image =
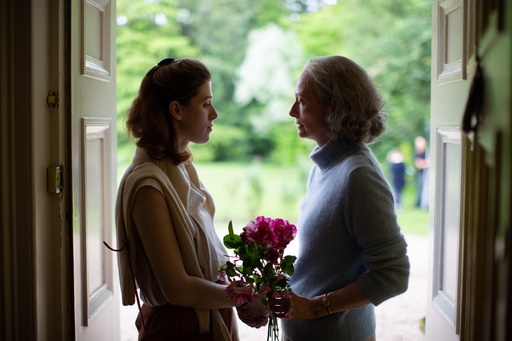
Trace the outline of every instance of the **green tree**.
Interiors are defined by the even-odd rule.
[[[246,56],[237,73],[236,84],[235,101],[241,105],[243,110],[250,119],[249,138],[253,147],[250,153],[262,157],[267,157],[271,155],[278,142],[272,134],[272,127],[284,122],[292,123],[288,113],[294,98],[294,71],[303,63],[302,51],[294,32],[286,31],[273,23],[266,26],[252,31],[249,36],[249,45]]]
[[[279,21],[285,14],[291,11],[285,7],[286,1],[264,0],[257,1],[251,0],[240,0],[236,1],[226,0],[180,0],[180,17],[178,21],[181,26],[181,30],[199,50],[200,59],[204,61],[212,72],[213,82],[214,105],[219,113],[219,117],[216,122],[216,131],[231,132],[227,134],[213,134],[208,145],[194,146],[194,150],[197,154],[208,158],[215,154],[214,160],[243,160],[267,150],[272,149],[272,141],[256,132],[251,121],[251,111],[263,106],[257,103],[249,108],[234,100],[238,68],[244,59],[247,51],[250,32],[255,28],[262,27],[271,21]],[[244,137],[244,144],[239,139],[240,135]],[[224,146],[235,146],[238,148],[228,148]],[[239,153],[245,149],[245,156]],[[218,150],[212,153],[212,148]]]
[[[125,164],[130,161],[134,143],[128,142],[124,122],[126,112],[137,94],[142,78],[148,70],[161,60],[167,57],[173,57],[178,58],[197,54],[197,49],[191,45],[190,39],[181,35],[180,28],[175,19],[178,12],[178,5],[177,0],[164,0],[149,2],[144,1],[118,0],[117,5],[117,104],[118,130],[118,156],[120,164]]]
[[[134,97],[145,72],[159,60],[166,57],[195,57],[203,61],[212,71],[214,102],[219,114],[210,143],[205,146],[194,146],[198,156],[207,160],[245,160],[256,154],[276,160],[293,162],[297,155],[308,152],[309,144],[300,142],[296,135],[296,129],[287,114],[293,99],[293,87],[303,64],[313,56],[333,54],[346,55],[361,64],[374,79],[386,102],[388,116],[387,133],[372,147],[382,161],[388,149],[425,132],[428,123],[430,94],[430,4],[421,0],[410,0],[405,3],[400,0],[345,0],[329,6],[323,0],[237,0],[164,0],[142,1],[118,0],[118,107],[119,127],[124,128],[122,118]],[[126,141],[124,130],[120,129],[119,142],[122,148]]]
[[[356,45],[351,41],[351,45],[357,57],[368,70],[378,85],[387,103],[386,110],[388,114],[388,130],[382,143],[382,153],[400,144],[407,139],[411,145],[415,136],[424,135],[429,122],[430,108],[430,100],[431,26],[431,4],[424,1],[412,0],[406,3],[396,0],[384,2],[377,2],[381,7],[375,7],[369,6],[362,8],[366,16],[379,16],[379,20],[374,25],[371,31],[367,32],[368,39],[365,43]],[[378,51],[377,58],[369,58],[374,50]]]
[[[344,55],[356,61],[364,67],[375,81],[386,102],[386,111],[388,115],[387,133],[372,147],[382,161],[387,151],[393,147],[399,145],[406,139],[411,142],[415,135],[424,135],[429,122],[430,104],[430,46],[431,42],[430,23],[430,3],[420,0],[403,1],[399,0],[382,1],[378,0],[345,0],[333,6],[327,6],[316,12],[302,14],[296,22],[291,23],[290,27],[298,32],[306,54],[310,57],[321,55],[338,54]]]

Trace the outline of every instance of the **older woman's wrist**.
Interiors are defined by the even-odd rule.
[[[311,314],[312,318],[319,318],[324,317],[330,315],[329,311],[325,306],[324,294],[313,298],[311,303]]]

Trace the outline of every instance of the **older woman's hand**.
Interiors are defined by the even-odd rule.
[[[284,294],[274,295],[268,299],[269,303],[269,309],[271,310],[275,317],[283,318],[287,318],[291,307],[291,296],[288,292]]]
[[[283,298],[277,299],[271,298],[269,302],[270,309],[274,312],[275,316],[289,319],[298,320],[313,319],[322,316],[323,312],[321,302],[321,298],[308,298],[292,293],[288,299]]]

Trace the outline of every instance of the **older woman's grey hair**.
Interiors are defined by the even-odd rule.
[[[317,95],[330,109],[325,118],[329,127],[331,139],[340,139],[349,142],[358,142],[371,143],[381,135],[385,129],[384,124],[387,116],[382,110],[384,106],[384,102],[373,82],[363,68],[350,59],[342,56],[326,56],[311,59],[305,66],[303,70]]]

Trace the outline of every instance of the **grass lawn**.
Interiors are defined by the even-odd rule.
[[[275,218],[280,217],[293,223],[297,221],[300,200],[304,193],[309,166],[302,167],[280,166],[259,163],[249,164],[227,163],[195,164],[200,177],[215,199],[216,209],[216,222],[217,228],[222,229],[222,234],[227,233],[227,224],[231,219],[234,225],[235,233],[240,230],[245,223],[259,215],[262,215]],[[404,234],[427,235],[428,227],[428,212],[414,208],[415,189],[410,180],[409,185],[403,194],[404,209],[397,213],[398,221]]]

